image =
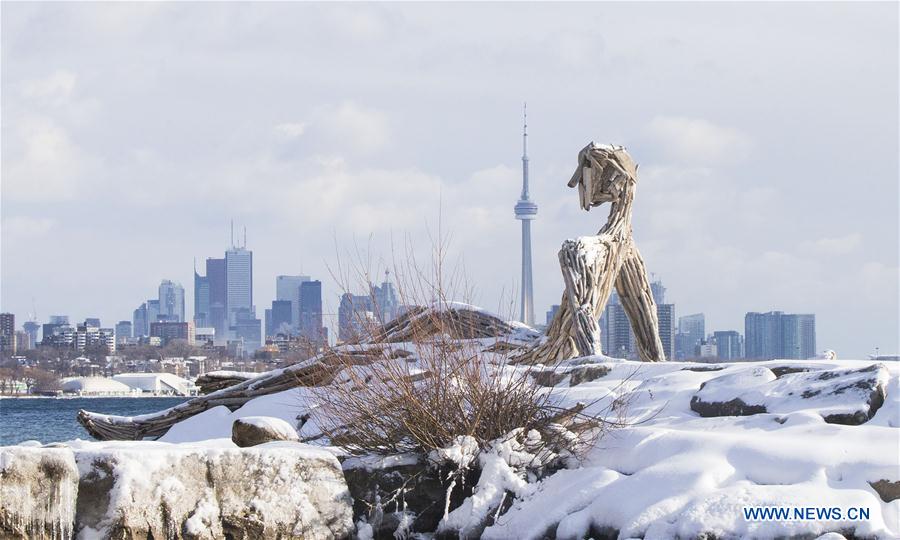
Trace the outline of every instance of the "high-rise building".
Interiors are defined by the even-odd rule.
[[[300,289],[300,322],[299,329],[300,335],[317,344],[324,345],[326,336],[323,324],[322,293],[322,288],[320,280],[302,282]]]
[[[665,298],[666,288],[661,281],[657,280],[650,283],[651,293],[654,301],[657,305],[665,303]]]
[[[717,331],[712,334],[716,344],[717,356],[719,359],[728,360],[743,358],[743,339],[741,335],[738,331],[730,330],[732,331]]]
[[[531,221],[535,219],[538,211],[538,206],[530,200],[529,185],[529,159],[527,153],[527,109],[525,109],[523,127],[523,148],[522,163],[523,185],[520,198],[514,208],[515,218],[521,221],[522,253],[521,286],[521,310],[520,321],[530,326],[534,324],[533,287],[531,245]]]
[[[32,349],[36,347],[38,343],[38,332],[40,328],[40,324],[35,321],[28,321],[23,324],[23,328],[28,337],[28,349]]]
[[[146,303],[147,309],[148,333],[149,336],[149,324],[160,321],[164,321],[167,319],[161,319],[160,316],[161,314],[160,303],[158,299],[148,299]]]
[[[816,351],[815,318],[814,314],[786,314],[780,311],[774,311],[765,313],[749,312],[745,315],[745,357],[752,359],[805,359],[815,357]]]
[[[164,345],[176,340],[185,340],[190,345],[194,345],[195,341],[194,334],[194,327],[192,322],[164,321],[150,323],[150,336],[159,338]]]
[[[338,340],[342,342],[354,342],[368,335],[369,325],[376,320],[374,306],[371,297],[366,295],[354,295],[350,293],[345,293],[341,297],[338,313]]]
[[[125,343],[129,339],[133,337],[133,332],[132,321],[123,320],[118,322],[115,326],[115,331],[116,339],[118,343]]]
[[[691,358],[697,355],[696,348],[706,336],[705,331],[705,317],[703,313],[688,315],[678,318],[678,330],[675,341],[675,358],[680,359]]]
[[[194,275],[194,314],[193,319],[195,324],[195,328],[203,327],[207,327],[209,323],[210,294],[209,287],[209,280],[207,276],[203,276],[197,273],[195,262]]]
[[[289,335],[293,333],[292,322],[292,311],[294,302],[287,300],[276,300],[272,302],[272,306],[270,310],[266,310],[268,314],[267,321],[267,336],[274,336],[278,334],[282,334]]]
[[[143,303],[133,311],[133,324],[132,328],[133,336],[138,338],[150,335],[149,334],[149,322],[147,304]]]
[[[556,314],[560,308],[560,305],[551,305],[550,309],[546,312],[545,317],[545,325],[549,326],[553,318]],[[601,330],[601,336],[604,334]]]
[[[159,316],[164,318],[162,320],[173,322],[185,322],[185,306],[184,289],[179,283],[166,279],[161,282],[158,289],[159,307]]]
[[[675,359],[675,308],[674,304],[657,303],[658,327],[660,337],[666,359]]]
[[[226,262],[224,258],[208,258],[206,262],[206,276],[209,287],[209,312],[207,324],[215,329],[216,338],[223,343],[227,336],[228,323],[227,308],[227,293]]]
[[[247,308],[240,308],[233,312],[234,322],[230,328],[233,339],[242,342],[242,351],[249,354],[253,354],[258,349],[262,346],[261,323],[252,310]]]
[[[86,326],[94,327],[95,328],[99,328],[101,327],[101,323],[99,318],[86,318],[83,324]]]
[[[49,324],[62,325],[69,325],[69,317],[66,315],[51,315],[48,322]]]
[[[225,260],[226,294],[226,308],[229,324],[236,322],[235,314],[239,311],[245,310],[254,311],[253,303],[252,270],[252,252],[244,247],[233,247],[226,252]]]
[[[386,324],[398,316],[400,303],[394,285],[390,281],[390,271],[385,271],[385,279],[379,287],[370,283],[370,296],[374,300],[375,314],[381,324]]]
[[[15,320],[15,315],[11,313],[0,313],[0,350],[14,353],[16,349]]]
[[[276,300],[281,301],[287,301],[291,302],[291,319],[289,324],[292,328],[292,333],[299,333],[300,309],[300,287],[303,282],[310,281],[310,277],[303,275],[281,275],[276,277]]]

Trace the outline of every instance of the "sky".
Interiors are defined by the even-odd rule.
[[[2,13],[2,209],[0,310],[16,313],[19,327],[34,309],[40,321],[65,313],[75,322],[93,315],[110,327],[155,293],[161,278],[182,282],[191,314],[193,261],[220,256],[229,245],[229,224],[247,228],[247,247],[254,252],[254,300],[260,317],[275,295],[275,275],[304,273],[323,280],[326,312],[333,313],[343,286],[335,276],[362,252],[375,272],[409,252],[426,263],[436,238],[448,240],[447,267],[460,268],[472,290],[465,300],[502,312],[512,312],[520,274],[520,229],[512,210],[521,189],[522,103],[528,101],[532,196],[540,211],[532,227],[537,320],[560,298],[563,287],[556,254],[563,239],[594,234],[605,220],[606,207],[580,211],[576,192],[566,187],[580,149],[592,141],[625,145],[639,165],[633,235],[651,273],[664,284],[677,316],[705,312],[707,332],[742,328],[745,312],[777,310],[817,314],[818,350],[833,349],[843,358],[898,351],[898,228],[898,3],[313,4],[309,3],[3,3]]]

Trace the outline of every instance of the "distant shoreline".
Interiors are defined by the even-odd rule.
[[[189,399],[197,396],[160,395],[153,394],[147,395],[66,395],[52,396],[30,395],[0,395],[0,400],[7,399],[102,399],[106,398],[121,399],[134,398],[134,399],[157,398],[173,398]]]

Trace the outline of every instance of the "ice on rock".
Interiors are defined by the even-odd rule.
[[[67,539],[72,536],[75,520],[76,498],[79,474],[73,455],[67,448],[39,448],[29,445],[5,447],[0,452],[0,537],[14,539],[46,538],[51,539]]]

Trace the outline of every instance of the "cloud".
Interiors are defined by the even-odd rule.
[[[747,157],[752,146],[750,137],[737,129],[718,126],[706,120],[694,118],[665,116],[657,116],[649,123],[648,130],[651,136],[661,144],[665,153],[670,159],[681,162],[701,164],[712,164],[739,161]]]
[[[48,117],[36,116],[28,116],[17,121],[11,147],[5,154],[3,162],[4,175],[4,196],[14,200],[61,200],[74,198],[80,190],[88,190],[85,177],[96,161],[89,157],[74,143],[66,130]]]
[[[278,124],[275,128],[276,132],[281,136],[287,139],[293,139],[301,136],[305,133],[307,125],[302,122],[288,122],[286,123]]]
[[[814,253],[822,255],[845,255],[854,251],[860,247],[862,240],[862,235],[858,233],[850,233],[836,237],[827,237],[821,238],[812,242],[807,242],[802,245],[803,248]]]
[[[25,81],[20,85],[22,96],[28,99],[40,101],[50,105],[57,106],[62,105],[68,102],[75,88],[77,80],[76,74],[67,70],[57,70],[47,77],[40,79],[34,79]]]
[[[345,101],[339,105],[326,107],[318,114],[317,123],[336,145],[349,146],[352,152],[359,150],[366,152],[371,152],[382,149],[390,143],[391,135],[390,123],[387,114],[377,109],[365,107],[353,101]]]

